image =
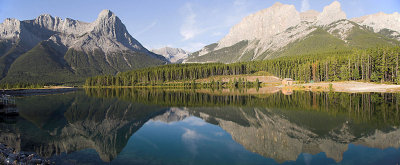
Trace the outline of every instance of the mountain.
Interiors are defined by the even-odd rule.
[[[86,77],[104,74],[113,74],[131,69],[168,63],[168,60],[161,56],[153,53],[146,49],[135,39],[129,34],[125,26],[117,16],[109,10],[103,10],[95,21],[91,23],[83,22],[67,18],[63,19],[46,14],[40,16],[33,20],[20,21],[15,19],[6,19],[0,26],[0,74],[1,82],[21,82],[64,83],[76,83],[83,82]]]
[[[367,26],[372,28],[374,32],[379,33],[385,34],[395,39],[400,40],[400,15],[397,11],[392,14],[386,14],[382,12],[379,12],[379,13],[351,19],[354,22],[358,23],[358,24]]]
[[[230,63],[244,61],[261,60],[287,56],[338,51],[350,51],[354,48],[365,48],[374,47],[378,45],[395,45],[400,43],[399,13],[395,13],[390,15],[384,13],[352,19],[347,19],[346,13],[341,10],[341,4],[335,0],[333,3],[325,7],[322,12],[311,10],[304,12],[298,12],[293,5],[287,5],[277,2],[272,6],[243,18],[241,22],[231,28],[228,34],[217,43],[206,46],[202,49],[194,53],[188,58],[184,60],[185,63],[196,62],[217,62]]]
[[[155,49],[151,50],[152,52],[163,56],[167,59],[172,63],[180,63],[190,55],[190,52],[184,50],[179,48],[163,47],[165,48]]]

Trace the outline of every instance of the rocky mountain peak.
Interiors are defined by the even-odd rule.
[[[334,1],[334,2],[324,8],[322,13],[318,15],[317,21],[316,24],[321,26],[330,24],[331,23],[342,19],[346,19],[347,18],[345,12],[344,13],[341,9],[341,5],[338,1]]]
[[[294,26],[300,23],[300,16],[294,5],[288,5],[277,2],[272,6],[266,9],[260,11],[254,14],[252,14],[242,19],[240,23],[236,25],[230,30],[229,34],[219,41],[217,49],[225,47],[231,46],[243,40],[253,40],[258,39],[267,38],[284,31],[290,27]]]
[[[106,19],[112,17],[116,17],[116,15],[111,11],[107,9],[105,9],[101,11],[98,16],[98,19]]]
[[[120,19],[112,12],[109,10],[104,10],[100,12],[100,13],[94,24],[94,31],[99,32],[105,35],[109,35],[115,38],[117,37],[118,33],[124,33],[127,31],[125,27],[122,23]]]
[[[281,7],[285,4],[283,4],[279,2],[275,2],[271,7]]]
[[[397,35],[400,33],[400,14],[397,12],[392,13],[394,14],[388,14],[381,12],[378,13],[369,15],[351,19],[351,21],[353,21],[361,25],[364,25],[372,27],[375,32],[378,32],[384,29],[389,29],[397,32],[396,36]]]
[[[56,27],[55,27],[57,23],[59,23],[61,19],[57,17],[57,20],[49,14],[43,14],[39,16],[33,21],[35,25],[51,30],[55,30]]]
[[[190,52],[184,50],[180,48],[162,47],[164,48],[157,49],[153,49],[152,52],[163,56],[171,62],[174,63],[178,63],[182,62],[182,60],[188,57],[190,53]]]
[[[21,23],[19,20],[12,18],[6,18],[3,23],[0,23],[0,39],[16,39],[17,35],[18,37],[20,33]]]
[[[0,27],[13,26],[18,26],[20,25],[20,21],[14,18],[6,18],[3,23],[0,24]]]

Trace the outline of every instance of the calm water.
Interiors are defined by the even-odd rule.
[[[20,116],[16,118],[0,117],[0,142],[8,144],[19,150],[36,152],[61,164],[307,164],[400,164],[400,114],[399,110],[400,94],[358,94],[295,92],[275,92],[271,90],[247,91],[189,90],[113,89],[91,89],[62,94],[17,98],[17,105],[20,111]]]

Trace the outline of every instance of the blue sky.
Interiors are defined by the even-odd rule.
[[[6,18],[16,18],[20,20],[33,19],[44,13],[63,18],[71,18],[87,22],[91,22],[95,20],[99,12],[104,9],[109,9],[115,13],[122,21],[126,26],[131,35],[149,49],[167,46],[183,48],[190,51],[195,51],[206,45],[216,42],[229,32],[230,27],[238,23],[245,16],[271,6],[277,1],[275,0],[0,0],[0,20],[2,21]],[[338,0],[342,4],[342,8],[346,13],[348,18],[358,17],[364,15],[376,13],[381,11],[387,13],[400,12],[400,0]],[[322,11],[323,7],[333,2],[333,0],[277,0],[285,4],[293,4],[298,11],[311,9]]]

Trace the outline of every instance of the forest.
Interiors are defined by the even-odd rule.
[[[388,83],[400,84],[399,62],[400,50],[400,46],[394,47],[379,47],[361,50],[327,52],[296,56],[289,56],[269,60],[242,62],[229,64],[217,63],[195,64],[174,64],[140,69],[119,73],[115,76],[111,75],[107,75],[92,77],[88,78],[85,83],[86,86],[129,86],[144,85],[171,84],[185,82],[189,82],[186,84],[194,84],[194,80],[219,75],[231,75],[252,74],[261,71],[265,71],[278,77],[283,78],[291,78],[297,81],[304,82],[337,81],[358,80],[362,81]]]

